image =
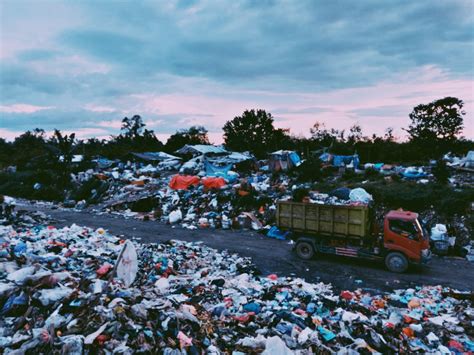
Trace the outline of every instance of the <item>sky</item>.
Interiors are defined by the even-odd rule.
[[[79,138],[95,137],[106,138],[119,133],[122,117],[139,114],[162,141],[179,129],[201,124],[207,128],[212,142],[221,144],[223,124],[248,109],[265,109],[273,114],[277,128],[289,128],[294,135],[308,135],[310,127],[317,121],[329,128],[348,129],[355,124],[361,125],[365,134],[383,134],[388,127],[394,128],[396,136],[403,140],[409,121],[408,115],[414,106],[448,96],[458,97],[465,102],[465,137],[474,138],[474,2],[470,0],[392,0],[388,1],[370,0],[352,1],[282,0],[214,1],[210,0],[166,1],[98,1],[2,0],[0,4],[0,137],[11,139],[27,130],[42,128],[49,132],[56,128],[66,132],[76,132]]]

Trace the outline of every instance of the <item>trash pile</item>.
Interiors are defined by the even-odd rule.
[[[181,154],[190,154],[195,157],[181,164],[181,159],[162,152],[151,153],[134,153],[133,156],[141,159],[148,165],[138,162],[120,163],[75,174],[71,179],[77,183],[77,197],[66,200],[63,206],[81,209],[92,206],[95,213],[111,213],[148,220],[157,220],[172,224],[181,224],[183,228],[193,229],[206,227],[229,229],[251,228],[255,230],[270,229],[274,220],[277,200],[292,200],[296,191],[304,189],[308,190],[307,202],[331,204],[369,204],[373,198],[362,189],[347,190],[347,194],[339,195],[310,192],[311,185],[297,184],[287,175],[273,173],[287,171],[303,163],[297,153],[292,151],[278,151],[271,154],[269,160],[257,162],[268,165],[260,167],[258,172],[252,173],[248,166],[257,163],[249,153],[228,152],[220,147],[204,145],[186,145],[176,153]],[[161,164],[170,161],[177,162],[181,165],[177,174],[162,170]]]
[[[265,227],[269,228],[274,221],[277,201],[295,199],[295,191],[303,189],[305,185],[293,183],[287,176],[281,175],[276,177],[269,174],[258,173],[249,175],[233,182],[229,179],[218,176],[210,176],[200,177],[196,175],[182,175],[178,174],[159,177],[144,177],[146,176],[120,178],[113,183],[95,211],[119,214],[128,217],[133,217],[151,220],[159,220],[166,223],[175,224],[180,223],[182,227],[190,229],[202,228],[249,229],[260,230]],[[350,189],[343,188],[334,193],[324,194],[308,190],[305,201],[310,203],[327,204],[368,204],[372,202],[372,196],[361,188]]]
[[[474,151],[469,151],[466,155],[465,157],[457,157],[453,155],[450,153],[446,154],[443,158],[447,163],[447,165],[453,168],[458,170],[462,170],[470,172],[474,172]]]
[[[51,218],[44,213],[40,211],[35,211],[17,210],[17,203],[15,199],[9,196],[0,195],[0,225],[11,225],[15,227],[29,227],[36,224],[42,224],[50,222]]]
[[[473,332],[474,310],[467,298],[471,295],[440,287],[423,287],[396,291],[390,294],[371,294],[362,290],[334,292],[330,285],[308,283],[301,279],[279,277],[275,275],[260,275],[249,259],[211,249],[201,244],[173,241],[163,244],[141,244],[110,235],[101,228],[95,230],[74,225],[62,229],[40,226],[18,232],[10,227],[1,227],[0,272],[0,347],[6,355],[26,352],[69,353],[107,353],[128,354],[136,352],[158,352],[166,354],[210,354],[233,353],[291,354],[295,353],[418,352],[462,353],[474,351]]]

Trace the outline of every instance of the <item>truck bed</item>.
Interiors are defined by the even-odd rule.
[[[310,203],[302,203],[287,201],[279,201],[277,204],[277,211],[276,218],[278,227],[283,230],[290,230],[296,232],[321,236],[334,236],[354,238],[364,238],[370,235],[371,227],[370,210],[368,206],[327,205],[314,204]]]

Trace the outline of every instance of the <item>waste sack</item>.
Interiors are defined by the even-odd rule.
[[[171,179],[170,184],[169,182],[169,187],[175,190],[185,190],[189,189],[190,186],[196,186],[200,183],[200,179],[198,176],[188,175],[174,175]]]
[[[290,233],[291,232],[283,232],[278,229],[278,227],[274,226],[272,226],[268,231],[266,235],[271,238],[282,240],[285,240],[286,238]]]
[[[373,201],[373,197],[362,188],[355,188],[350,191],[349,198],[352,202],[357,202],[365,204],[368,204]]]
[[[226,186],[226,181],[221,177],[205,177],[207,178],[203,178],[201,181],[203,185],[206,190],[216,189],[220,189],[225,186]]]
[[[449,242],[449,237],[447,233],[447,227],[443,224],[436,224],[431,230],[430,242],[433,248],[433,252],[439,255],[446,255],[448,252],[450,243]]]
[[[172,211],[169,215],[169,223],[173,224],[178,222],[182,220],[182,214],[181,210],[177,209],[179,210]]]
[[[350,198],[351,189],[350,189],[346,187],[340,187],[342,188],[338,188],[330,192],[330,195],[338,198],[344,200],[349,200]]]
[[[128,240],[124,243],[122,251],[117,261],[116,267],[116,271],[117,277],[123,281],[125,287],[129,287],[134,281],[136,277],[138,270],[138,266],[137,253],[134,244]]]

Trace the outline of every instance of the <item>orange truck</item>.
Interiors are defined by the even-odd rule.
[[[428,262],[431,257],[429,246],[429,237],[419,221],[417,213],[401,210],[391,211],[385,216],[383,226],[383,233],[378,233],[375,223],[375,214],[373,208],[366,206],[336,205],[327,205],[286,201],[278,201],[277,206],[277,225],[280,230],[291,232],[292,239],[296,242],[295,249],[298,256],[303,259],[309,260],[317,253],[334,254],[349,257],[383,261],[390,271],[400,273],[405,272],[411,264],[420,265]]]

